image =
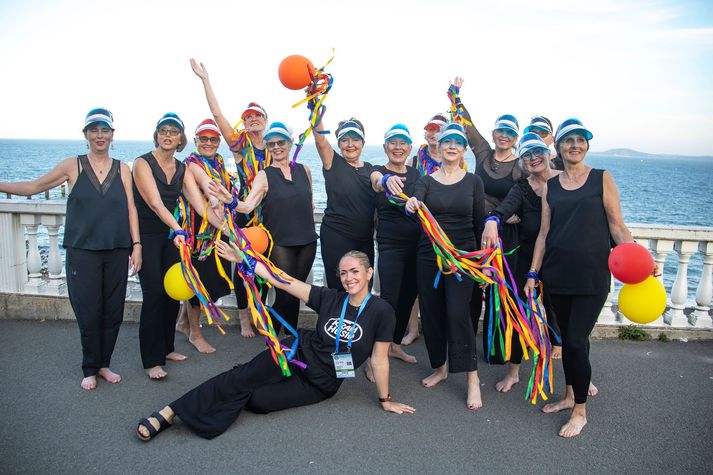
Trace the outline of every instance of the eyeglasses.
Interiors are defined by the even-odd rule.
[[[495,129],[494,132],[497,135],[510,137],[508,138],[516,138],[518,134],[514,131],[510,129],[500,128],[502,129]]]
[[[283,140],[271,141],[267,141],[265,144],[268,149],[277,148],[283,148],[287,144],[287,140],[285,139],[281,139]]]
[[[198,136],[197,138],[201,144],[205,144],[209,143],[214,144],[219,144],[221,140],[220,137],[210,136]]]
[[[180,134],[180,130],[173,128],[162,128],[158,130],[158,135],[165,136],[175,137],[179,135]]]
[[[532,132],[538,135],[538,136],[542,138],[546,138],[547,136],[551,135],[551,133],[547,131],[540,129],[532,128],[531,131]]]
[[[539,148],[531,151],[526,152],[519,157],[523,159],[523,160],[528,161],[532,160],[536,158],[543,158],[547,152],[547,150],[545,149]]]

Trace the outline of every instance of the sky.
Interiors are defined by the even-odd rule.
[[[115,115],[116,139],[151,140],[156,121],[168,110],[179,114],[190,131],[209,114],[200,80],[191,72],[189,57],[204,62],[224,113],[234,124],[249,101],[257,101],[268,111],[269,121],[280,120],[299,132],[307,126],[308,109],[290,107],[305,95],[282,87],[276,69],[285,55],[302,54],[320,68],[336,51],[328,70],[335,80],[326,102],[325,126],[333,131],[338,121],[353,116],[365,123],[367,145],[383,144],[383,133],[396,122],[408,125],[418,144],[423,126],[433,114],[449,109],[446,89],[456,75],[466,79],[460,94],[480,131],[487,136],[499,114],[515,114],[523,129],[533,115],[546,115],[557,124],[570,117],[579,117],[594,134],[591,149],[599,151],[622,147],[653,153],[713,156],[713,1],[623,0],[557,0],[480,2],[475,0],[405,1],[244,1],[125,0],[114,2],[67,0],[1,0],[0,11],[0,138],[80,139],[84,116],[91,107],[108,107]]]

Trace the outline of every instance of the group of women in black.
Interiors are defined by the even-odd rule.
[[[338,123],[336,151],[322,133],[314,135],[323,170],[328,201],[319,235],[327,288],[304,284],[316,254],[311,172],[305,165],[289,166],[292,134],[284,124],[275,121],[266,129],[267,113],[253,102],[242,115],[251,140],[240,148],[232,127],[221,113],[204,66],[191,61],[195,73],[202,79],[213,119],[204,120],[195,131],[195,150],[183,164],[173,156],[188,144],[183,123],[176,114],[167,113],[158,121],[154,135],[155,150],[137,158],[132,173],[107,154],[114,132],[111,112],[101,108],[89,112],[84,129],[90,153],[63,161],[47,175],[32,182],[0,184],[0,191],[28,195],[70,181],[65,240],[69,294],[82,335],[84,389],[96,388],[96,375],[115,383],[121,379],[108,368],[122,315],[128,263],[139,275],[144,298],[140,330],[141,359],[150,379],[165,378],[165,361],[186,359],[173,350],[178,304],[166,295],[162,280],[166,270],[179,261],[177,249],[188,237],[172,214],[177,199],[184,199],[190,211],[219,230],[226,212],[245,222],[257,209],[275,242],[271,260],[293,280],[289,285],[275,280],[262,265],[242,258],[235,245],[219,240],[215,249],[225,270],[233,263],[249,275],[258,275],[276,287],[275,310],[296,330],[300,300],[319,313],[316,330],[300,330],[296,359],[308,365],[289,364],[293,375],[285,378],[266,350],[249,362],[215,377],[140,422],[136,434],[145,441],[171,425],[176,415],[197,434],[210,439],[226,430],[244,408],[261,413],[318,402],[334,395],[343,380],[368,359],[369,377],[375,383],[383,409],[393,412],[414,412],[412,407],[392,401],[388,391],[389,355],[414,363],[400,346],[417,295],[426,347],[433,373],[422,380],[423,387],[434,387],[452,373],[467,373],[466,406],[473,411],[483,406],[477,369],[476,336],[484,290],[470,280],[439,274],[435,253],[414,214],[425,204],[456,247],[467,251],[491,247],[500,238],[506,250],[518,248],[508,259],[522,296],[533,293],[538,280],[544,281],[548,314],[559,322],[567,390],[564,400],[543,407],[544,413],[572,409],[571,416],[559,433],[566,438],[578,435],[586,423],[586,399],[591,377],[588,339],[609,290],[607,258],[611,244],[632,240],[622,220],[617,189],[610,174],[583,164],[592,135],[577,118],[565,121],[554,135],[554,147],[565,171],[552,171],[546,118],[535,118],[516,148],[519,131],[517,120],[508,114],[498,118],[493,133],[494,150],[473,125],[462,126],[437,115],[426,126],[427,135],[438,124],[437,146],[422,147],[409,167],[413,141],[407,127],[397,123],[383,136],[387,165],[376,167],[360,159],[366,137],[362,123],[354,118]],[[228,142],[238,165],[252,153],[265,167],[251,179],[221,180],[225,165],[217,151],[222,135]],[[213,301],[229,292],[214,258],[193,261]],[[489,293],[485,291],[484,352],[488,361],[497,363],[502,353],[488,337]],[[195,310],[189,310],[187,321],[191,340],[200,351],[212,350],[201,336]],[[513,351],[507,376],[496,387],[505,392],[516,383],[522,352]],[[374,228],[378,245],[381,297],[371,296]],[[476,157],[475,173],[469,173],[464,165],[468,144]],[[402,209],[389,202],[386,194],[410,197]],[[241,321],[244,336],[251,335],[247,314]],[[457,104],[468,122],[473,122],[458,98]],[[237,299],[242,310],[246,307],[244,294]],[[452,85],[459,89],[463,81],[457,77]],[[282,340],[289,348],[294,335]]]

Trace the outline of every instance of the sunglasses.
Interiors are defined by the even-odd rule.
[[[547,152],[547,150],[545,149],[540,148],[529,151],[525,153],[520,156],[523,160],[528,161],[532,160],[536,158],[543,158]]]
[[[209,143],[214,144],[219,144],[221,140],[220,137],[210,136],[198,136],[197,138],[201,144],[205,144]]]
[[[283,139],[281,140],[271,141],[267,141],[265,144],[268,149],[275,148],[283,148],[287,144],[287,140]]]
[[[494,133],[501,136],[506,136],[510,138],[515,138],[517,137],[517,133],[513,130],[504,128],[499,128],[501,129],[496,129],[495,128]]]
[[[175,137],[179,135],[180,134],[180,130],[172,128],[162,128],[158,130],[158,135],[165,136]]]

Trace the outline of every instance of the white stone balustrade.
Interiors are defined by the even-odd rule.
[[[37,294],[66,296],[66,285],[59,245],[59,229],[65,220],[66,200],[18,200],[0,199],[0,293]],[[666,328],[713,329],[710,313],[713,294],[713,227],[631,224],[630,228],[635,239],[651,251],[655,261],[662,273],[667,256],[673,252],[677,255],[676,277],[669,293],[669,308],[667,312],[648,326]],[[615,286],[612,280],[611,292],[599,318],[599,324],[614,325],[631,323],[622,316],[612,311],[612,306],[616,304]],[[45,228],[49,244],[49,253],[47,265],[48,277],[41,276],[41,263],[38,242],[38,233],[44,233]],[[689,261],[695,254],[700,254],[703,262],[701,278],[697,282],[689,282]],[[140,300],[140,291],[137,279],[131,279],[127,295],[130,300]],[[696,284],[695,301],[689,298],[689,290]],[[322,214],[318,212],[314,214],[316,222],[321,222]],[[233,303],[231,296],[224,299],[224,303]],[[374,287],[378,292],[378,281]]]

